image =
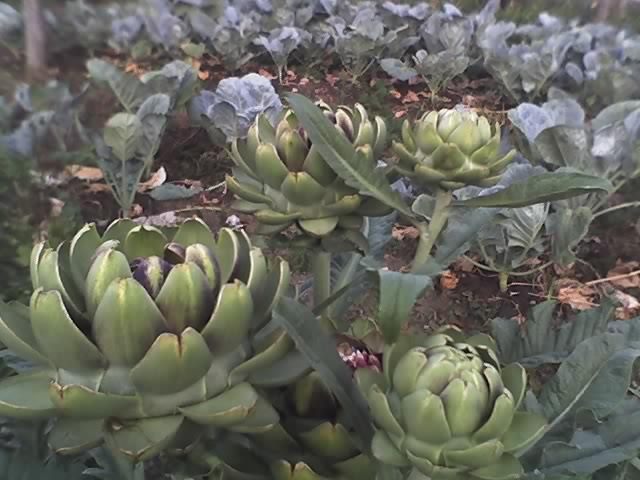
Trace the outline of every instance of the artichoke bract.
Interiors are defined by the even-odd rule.
[[[335,397],[322,381],[318,373],[314,371],[308,374],[289,387],[281,399],[273,402],[281,412],[281,423],[267,432],[252,436],[260,446],[275,456],[281,455],[281,460],[273,462],[271,466],[274,480],[324,480],[331,479],[354,480],[375,478],[375,462],[361,451],[355,436],[342,422],[342,412]]]
[[[308,372],[289,335],[272,323],[270,313],[289,284],[289,265],[281,260],[268,261],[243,232],[221,229],[216,238],[204,222],[193,217],[171,233],[125,220],[114,221],[101,236],[93,224],[86,225],[73,238],[54,249],[41,242],[32,249],[31,274],[34,290],[29,306],[0,303],[0,341],[21,357],[38,365],[37,369],[0,382],[0,415],[25,419],[58,417],[48,439],[53,449],[61,453],[75,453],[103,443],[137,460],[145,459],[165,449],[183,449],[196,440],[198,430],[214,426],[240,432],[260,432],[278,423],[278,414],[254,387],[288,384]],[[299,367],[280,372],[276,380],[272,376],[280,361]]]
[[[389,213],[390,209],[374,198],[361,195],[357,190],[346,185],[329,166],[312,143],[292,110],[288,110],[274,128],[264,116],[259,116],[256,123],[250,128],[247,139],[234,141],[232,145],[232,157],[235,164],[233,175],[226,178],[227,187],[239,200],[233,204],[238,211],[254,214],[261,227],[259,233],[272,234],[280,232],[295,224],[306,238],[321,239],[341,231],[360,232],[364,216],[377,216]],[[335,125],[338,134],[346,136],[356,148],[357,152],[369,160],[373,169],[377,166],[376,160],[387,144],[387,132],[385,122],[380,117],[370,120],[366,111],[361,105],[356,105],[354,110],[342,106],[334,112],[324,104],[319,104],[325,114]]]
[[[510,162],[514,160],[516,153],[514,149],[501,156],[501,133],[498,123],[493,128],[485,116],[478,116],[475,112],[443,109],[426,113],[412,125],[408,120],[404,121],[402,128],[402,142],[393,141],[392,148],[399,160],[396,169],[402,174],[419,184],[427,186],[436,186],[446,190],[452,190],[470,185],[489,187],[495,185]]]
[[[457,328],[449,327],[438,333],[425,337],[403,337],[396,343],[386,348],[383,354],[383,374],[362,368],[356,372],[356,378],[367,399],[377,428],[372,445],[373,454],[382,462],[394,466],[412,468],[434,480],[446,479],[461,480],[495,480],[518,479],[523,473],[523,469],[515,454],[538,439],[546,427],[545,419],[536,414],[518,410],[527,389],[526,371],[518,363],[501,368],[495,353],[496,349],[493,339],[486,335],[476,335],[465,340]]]

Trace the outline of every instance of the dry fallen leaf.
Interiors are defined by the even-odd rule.
[[[410,103],[415,103],[420,101],[419,97],[416,93],[416,92],[410,90],[410,92],[409,90],[403,99],[402,98],[402,102],[403,104]]]
[[[616,308],[615,315],[617,320],[628,320],[637,316],[640,312],[640,301],[635,297],[619,290],[614,290],[613,295],[622,305]]]
[[[596,299],[597,294],[596,290],[575,280],[569,279],[561,279],[558,283],[558,290],[556,296],[556,298],[560,303],[565,304],[576,310],[586,310],[597,306]]]
[[[619,258],[614,268],[607,273],[606,278],[614,277],[607,282],[619,288],[640,288],[640,272],[636,272],[640,266],[640,262],[634,261],[622,262]],[[616,277],[626,275],[634,273],[634,274],[620,278],[614,278]]]
[[[151,190],[160,186],[165,183],[167,179],[167,175],[166,171],[164,167],[160,167],[149,179],[144,182],[141,182],[138,187],[138,192],[145,192]]]
[[[65,174],[77,179],[85,181],[98,181],[103,179],[103,173],[101,169],[96,167],[90,167],[81,165],[77,165],[69,165],[64,169]]]
[[[451,270],[446,270],[441,273],[440,279],[440,285],[443,289],[450,290],[455,289],[459,283],[459,279]]]
[[[309,84],[310,80],[309,79],[305,77],[305,78],[300,79],[299,83],[297,83],[301,86],[305,86],[305,85]]]
[[[392,238],[398,240],[402,240],[406,238],[413,239],[417,239],[420,235],[418,230],[412,226],[403,226],[395,225],[392,230]]]
[[[394,113],[394,118],[400,118],[407,114],[407,110],[399,110]]]
[[[390,90],[389,93],[390,96],[396,99],[400,99],[402,96],[402,94],[398,91],[394,89],[392,90]]]

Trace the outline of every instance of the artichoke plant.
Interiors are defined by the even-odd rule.
[[[403,175],[422,185],[438,187],[445,190],[452,190],[469,185],[487,187],[495,185],[508,164],[515,158],[516,153],[514,149],[505,155],[501,155],[501,133],[498,123],[492,128],[486,117],[478,115],[474,112],[444,109],[426,113],[412,126],[406,119],[402,127],[402,142],[393,142],[392,147],[399,160],[396,169]]]
[[[114,221],[101,236],[93,224],[86,225],[70,240],[53,249],[41,242],[32,249],[31,274],[34,289],[29,306],[0,303],[0,341],[19,356],[36,364],[37,368],[0,382],[0,415],[25,419],[56,417],[48,442],[60,453],[75,453],[103,443],[135,460],[144,460],[165,449],[184,449],[197,440],[199,433],[212,426],[239,432],[260,432],[278,423],[278,413],[253,387],[287,385],[308,372],[289,336],[271,322],[271,311],[289,284],[288,264],[280,260],[269,262],[244,233],[222,228],[216,237],[202,221],[193,217],[171,233],[125,220]],[[297,367],[278,371],[279,361]]]
[[[527,388],[526,372],[518,363],[501,368],[495,353],[496,348],[492,338],[481,334],[464,340],[458,329],[450,327],[436,334],[425,337],[403,337],[396,343],[386,348],[383,354],[383,373],[364,368],[356,372],[356,378],[367,399],[377,428],[372,445],[373,454],[382,462],[394,466],[411,468],[433,480],[502,480],[521,478],[523,468],[515,455],[537,440],[546,428],[546,420],[536,414],[518,410]]]
[[[304,234],[301,239],[306,246],[331,236],[335,237],[341,232],[360,232],[364,216],[377,216],[389,213],[390,209],[374,198],[361,195],[357,190],[346,185],[327,164],[300,124],[293,111],[288,110],[274,128],[262,114],[250,129],[246,140],[235,140],[232,145],[232,158],[236,165],[233,176],[227,176],[227,186],[239,199],[234,206],[241,211],[254,214],[261,227],[259,232],[265,234],[278,234],[294,224]],[[376,160],[386,146],[387,139],[386,123],[379,117],[371,120],[363,106],[357,104],[353,110],[346,107],[340,107],[334,112],[326,104],[320,103],[324,113],[335,125],[337,132],[349,139],[356,148],[357,152],[369,161],[372,169],[376,167]]]
[[[281,412],[281,421],[279,425],[265,433],[253,435],[261,447],[282,459],[271,463],[271,467],[274,480],[326,480],[331,479],[356,480],[375,477],[376,463],[361,451],[355,436],[342,422],[344,413],[339,407],[336,399],[320,378],[318,373],[313,371],[286,389],[280,400],[273,402]]]

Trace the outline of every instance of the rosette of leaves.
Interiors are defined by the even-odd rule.
[[[613,187],[610,194],[599,192],[554,202],[554,212],[549,216],[546,228],[552,237],[553,260],[564,265],[576,260],[572,252],[586,234],[593,219],[610,211],[607,207],[609,195],[640,175],[640,101],[621,102],[610,106],[599,113],[591,122],[587,123],[584,111],[575,100],[561,96],[560,92],[553,90],[549,93],[556,96],[541,106],[530,104],[523,104],[509,112],[510,119],[521,135],[524,150],[533,161],[554,166],[559,171],[575,171],[607,179]],[[638,207],[636,201],[613,208]]]
[[[575,32],[562,32],[550,35],[543,38],[511,44],[507,41],[516,33],[516,24],[508,22],[498,22],[485,28],[478,36],[477,42],[483,53],[485,67],[513,99],[518,100],[525,98],[535,98],[547,87],[550,80],[563,66],[566,54],[576,40]]]
[[[414,4],[404,3],[398,3],[390,1],[386,1],[382,3],[380,10],[380,14],[387,27],[393,29],[400,28],[404,28],[403,33],[406,35],[415,35],[421,25],[427,18],[431,12],[431,6],[425,2],[419,2]]]
[[[421,49],[411,56],[412,63],[403,62],[395,58],[385,58],[380,61],[380,65],[386,73],[395,78],[402,81],[406,81],[411,80],[419,76],[425,81],[433,95],[437,95],[451,80],[465,71],[469,64],[470,59],[466,54],[464,49],[460,49],[455,48],[441,51],[430,55],[426,50]]]
[[[356,80],[360,77],[370,68],[387,46],[397,39],[397,31],[385,31],[385,25],[373,7],[364,5],[358,11],[352,22],[348,23],[340,17],[331,17],[329,20],[333,28],[334,48],[346,70],[351,74],[352,78]]]
[[[341,409],[336,398],[323,382],[317,372],[311,372],[283,391],[273,395],[272,402],[280,412],[281,421],[277,426],[267,432],[252,436],[256,443],[272,457],[280,459],[271,462],[271,468],[274,480],[295,480],[299,479],[320,480],[336,479],[355,480],[362,478],[375,478],[377,464],[361,450],[357,436],[344,423],[345,412]]]
[[[215,29],[207,40],[222,57],[225,64],[228,68],[234,70],[245,64],[254,57],[254,53],[250,48],[256,37],[260,31],[259,24],[249,15],[241,14],[238,9],[232,6],[227,6],[224,11],[222,18],[218,20],[217,25]]]
[[[577,86],[579,95],[586,105],[599,110],[611,104],[636,98],[640,95],[640,88],[636,80],[640,74],[640,55],[633,59],[627,57],[619,46],[617,50],[601,48],[584,53],[581,64],[573,63],[574,67],[567,64],[566,68]]]
[[[277,67],[279,80],[282,82],[283,76],[283,71],[287,71],[287,62],[290,55],[293,51],[301,45],[303,41],[310,40],[310,34],[300,29],[293,27],[282,27],[274,29],[270,32],[269,36],[261,36],[256,39],[255,43],[265,48],[269,53]]]
[[[383,69],[390,75],[400,80],[406,81],[421,76],[431,91],[435,96],[450,81],[456,76],[464,72],[471,61],[469,52],[474,25],[471,19],[463,16],[456,8],[450,8],[448,12],[437,12],[430,15],[420,28],[420,33],[427,49],[419,49],[411,58],[411,63],[406,63],[396,58],[384,58],[380,63]]]
[[[144,24],[145,32],[153,44],[161,46],[166,50],[170,51],[176,49],[187,39],[190,32],[188,26],[181,18],[174,14],[172,4],[167,0],[150,0],[142,4],[137,8]]]
[[[484,263],[481,267],[499,274],[500,287],[502,291],[506,291],[509,277],[513,275],[528,275],[540,269],[535,264],[523,271],[521,269],[546,251],[547,241],[545,225],[548,219],[550,203],[539,203],[525,207],[500,209],[492,220],[479,230],[470,245],[470,251],[480,257]],[[547,171],[542,167],[536,167],[526,164],[513,164],[505,172],[496,186],[485,189],[474,187],[466,187],[456,191],[456,197],[461,200],[491,194],[514,183]],[[456,222],[456,216],[463,216],[469,212],[463,209],[453,212],[450,220]]]
[[[236,165],[231,176],[227,176],[227,186],[239,199],[233,204],[239,211],[253,213],[260,225],[258,232],[274,238],[276,234],[294,226],[297,231],[299,246],[311,246],[321,243],[324,248],[332,250],[334,245],[351,250],[354,245],[362,248],[366,242],[360,232],[364,216],[380,216],[389,213],[390,209],[374,198],[362,195],[355,189],[347,185],[329,166],[311,141],[292,110],[288,110],[274,128],[262,114],[250,129],[246,140],[235,140],[232,145],[232,159]],[[345,136],[356,148],[357,153],[370,168],[376,168],[376,158],[384,149],[387,140],[386,123],[379,117],[371,119],[362,105],[356,105],[354,109],[340,106],[335,112],[325,104],[319,103],[325,115],[335,124],[336,134]]]
[[[167,450],[183,450],[198,441],[201,431],[220,428],[245,433],[265,431],[278,423],[278,414],[253,386],[285,386],[307,373],[307,363],[297,355],[293,341],[282,328],[271,323],[271,312],[289,285],[288,264],[278,259],[269,262],[244,233],[224,228],[215,236],[202,221],[193,217],[176,229],[163,231],[124,219],[114,221],[101,235],[92,223],[80,229],[71,241],[65,241],[54,250],[43,241],[32,248],[31,277],[34,289],[29,305],[0,303],[0,341],[19,356],[33,363],[35,367],[0,382],[0,409],[3,416],[25,419],[55,419],[47,441],[57,453],[72,454],[88,450],[104,442],[109,449],[135,463]]]
[[[191,99],[188,109],[191,120],[205,129],[214,143],[221,144],[240,138],[245,138],[251,126],[259,115],[264,115],[270,124],[274,125],[282,111],[282,103],[271,82],[261,75],[251,73],[241,77],[232,77],[221,80],[216,88],[215,92],[202,90],[199,95]]]
[[[101,136],[94,137],[99,164],[115,198],[125,215],[130,211],[140,181],[145,173],[150,172],[155,155],[159,149],[170,111],[171,100],[169,96],[164,94],[156,94],[149,97],[141,104],[136,113],[119,113],[111,117],[107,122]]]

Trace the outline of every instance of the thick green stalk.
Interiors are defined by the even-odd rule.
[[[318,249],[312,253],[313,294],[314,307],[325,301],[331,295],[331,280],[330,276],[331,260],[331,253]]]
[[[418,247],[413,262],[412,272],[418,271],[427,261],[431,255],[431,251],[448,218],[449,209],[453,196],[451,191],[438,189],[435,198],[435,205],[431,220],[428,225],[422,224],[416,225],[420,231]]]

